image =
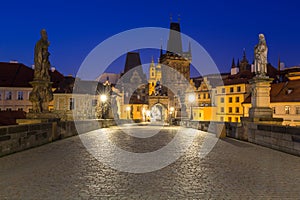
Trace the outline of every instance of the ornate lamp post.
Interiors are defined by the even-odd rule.
[[[128,106],[126,107],[127,119],[129,119],[129,113],[131,109],[131,108],[132,107]]]
[[[193,120],[193,115],[192,106],[195,100],[195,95],[193,94],[189,94],[188,99],[188,100],[190,104],[190,120]]]
[[[172,116],[175,109],[174,107],[170,107],[169,118],[169,122],[170,126],[172,122]]]
[[[105,109],[104,111],[105,107],[105,104],[107,100],[107,95],[103,94],[101,96],[100,94],[101,107],[101,111],[102,119],[105,119],[106,115],[105,117]]]

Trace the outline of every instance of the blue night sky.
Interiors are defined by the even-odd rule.
[[[233,56],[236,60],[241,57],[244,47],[248,58],[251,63],[253,59],[253,49],[257,42],[259,33],[265,34],[269,48],[269,61],[276,67],[279,54],[282,62],[289,66],[300,65],[300,5],[299,1],[203,1],[174,0],[130,1],[111,1],[84,1],[80,2],[72,1],[1,1],[0,23],[1,27],[0,38],[0,61],[5,62],[11,60],[17,60],[29,66],[33,65],[33,49],[36,42],[40,37],[39,32],[43,27],[47,30],[51,44],[50,53],[51,64],[64,74],[75,74],[86,56],[96,45],[113,35],[126,30],[141,27],[160,27],[169,28],[169,17],[171,12],[176,22],[178,13],[181,17],[181,31],[198,41],[208,52],[214,60],[221,71],[225,72],[229,71]],[[124,68],[124,57],[113,63],[114,72],[119,72]],[[151,57],[149,52],[141,55],[143,64],[150,62]]]

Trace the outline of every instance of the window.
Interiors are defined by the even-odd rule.
[[[19,100],[23,100],[23,91],[18,91],[17,95],[18,94],[17,100],[18,99]]]
[[[220,117],[220,121],[224,121],[224,117]]]
[[[201,113],[199,113],[199,117],[201,117]]]
[[[97,99],[93,99],[92,101],[92,105],[93,107],[97,106]]]
[[[232,99],[233,101],[232,97],[229,97],[229,103],[232,103]]]
[[[239,107],[236,107],[236,113],[239,113],[240,110]]]
[[[239,103],[240,102],[240,98],[238,97],[236,97],[236,103]]]
[[[228,121],[231,122],[232,122],[232,117],[228,117]]]
[[[18,111],[23,111],[23,108],[18,108]]]
[[[8,100],[12,100],[12,92],[11,91],[7,91],[5,97],[6,95],[5,99]]]
[[[229,113],[232,113],[232,107],[229,107]]]
[[[220,100],[221,103],[224,103],[224,99],[223,96]]]
[[[2,92],[0,90],[0,100],[2,100]]]
[[[69,110],[74,110],[75,106],[75,99],[74,98],[70,98]]]
[[[206,94],[204,92],[203,97],[205,100],[206,98]]]
[[[241,92],[241,87],[239,85],[237,88],[237,92]]]
[[[233,93],[234,92],[234,88],[232,87],[230,87],[230,93]]]
[[[290,106],[285,106],[285,114],[290,114]]]
[[[200,99],[200,94],[198,94],[198,99]]]
[[[221,107],[221,112],[224,113],[224,107]]]
[[[273,107],[272,106],[273,114],[276,114],[276,109],[277,108]]]
[[[154,86],[154,82],[152,82],[152,86]]]
[[[222,88],[222,93],[225,93],[225,88]]]
[[[239,118],[237,116],[235,119],[236,122],[239,122]]]
[[[141,107],[137,106],[137,112],[140,112],[140,108]]]
[[[154,76],[154,72],[152,72],[152,76]]]
[[[208,93],[208,99],[210,99],[210,93]]]
[[[296,114],[300,114],[300,107],[296,107]]]
[[[6,111],[12,111],[12,109],[10,108],[6,108]]]

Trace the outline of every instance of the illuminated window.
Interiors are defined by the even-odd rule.
[[[300,114],[300,107],[296,107],[296,114]]]
[[[5,95],[5,99],[8,100],[12,100],[12,92],[11,91],[7,91]]]
[[[23,100],[23,91],[18,91],[17,95],[18,95],[17,99],[19,100]]]
[[[290,114],[290,106],[285,106],[285,114]]]

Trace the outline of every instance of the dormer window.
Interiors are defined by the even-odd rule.
[[[291,94],[293,91],[293,89],[289,88],[286,93],[289,94]]]

